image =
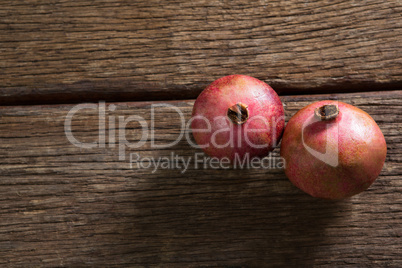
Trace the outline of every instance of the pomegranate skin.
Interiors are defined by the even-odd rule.
[[[387,147],[383,134],[378,126],[371,116],[357,107],[338,101],[325,100],[308,105],[296,113],[289,121],[285,129],[282,141],[280,154],[285,159],[285,172],[290,181],[299,188],[312,196],[327,199],[341,199],[349,197],[364,191],[371,185],[381,172],[386,157]],[[316,109],[325,105],[334,105],[338,107],[339,113],[335,118],[321,121],[318,117],[314,115]],[[312,151],[318,152],[325,155],[318,157]]]
[[[232,164],[237,157],[243,160],[247,153],[249,157],[265,157],[278,144],[284,129],[284,108],[276,92],[268,85],[262,81],[252,77],[244,75],[230,75],[218,79],[209,85],[198,97],[195,102],[193,109],[191,126],[194,138],[196,142],[204,151],[207,155],[221,159],[228,158]],[[229,118],[228,109],[237,104],[240,104],[247,108],[247,119],[239,125]],[[198,131],[206,128],[207,131]]]

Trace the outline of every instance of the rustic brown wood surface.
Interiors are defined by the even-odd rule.
[[[100,120],[98,110],[88,108],[77,112],[72,119],[72,134],[81,142],[106,141],[104,148],[79,148],[71,144],[65,135],[65,119],[73,105],[0,107],[0,265],[4,267],[48,267],[63,266],[74,267],[89,266],[96,267],[115,266],[148,267],[154,265],[161,267],[227,266],[232,267],[300,267],[324,265],[330,267],[402,267],[402,138],[402,91],[388,92],[306,96],[283,96],[287,119],[303,106],[320,99],[338,99],[355,105],[370,113],[377,122],[385,135],[388,147],[386,163],[378,180],[366,191],[354,197],[341,201],[326,201],[313,198],[301,192],[289,182],[280,168],[229,170],[196,167],[193,159],[185,173],[180,169],[164,169],[140,168],[138,160],[130,168],[130,158],[119,160],[119,134],[125,133],[129,142],[137,142],[143,134],[139,123],[131,122],[124,133],[118,123],[132,115],[142,117],[151,128],[151,109],[157,102],[106,104],[106,121]],[[154,107],[156,146],[176,140],[182,130],[179,114],[170,107]],[[171,157],[171,153],[188,158],[202,151],[191,147],[184,137],[173,147],[165,149],[153,149],[149,138],[140,148],[126,148],[125,154],[138,153],[146,165],[145,157]],[[179,108],[187,122],[190,116],[193,101],[166,102]],[[99,128],[104,122],[108,130],[99,136]],[[117,126],[109,131],[109,124],[114,120]],[[108,143],[114,135],[116,142]],[[272,155],[279,156],[277,148]]]
[[[67,103],[103,99],[118,101],[181,99],[195,98],[205,85],[221,76],[238,73],[254,76],[267,82],[281,93],[318,92],[340,92],[400,89],[402,78],[402,4],[400,0],[373,0],[295,1],[267,0],[253,1],[243,0],[227,1],[184,0],[170,1],[130,1],[124,0],[102,1],[66,1],[62,0],[42,1],[25,1],[1,0],[0,5],[0,104]]]

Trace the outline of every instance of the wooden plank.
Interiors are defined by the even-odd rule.
[[[13,267],[98,266],[173,267],[218,266],[244,267],[288,266],[307,267],[315,266],[384,267],[402,267],[402,183],[400,179],[402,174],[402,109],[402,90],[393,92],[281,97],[285,105],[287,120],[300,108],[314,101],[330,98],[348,102],[368,111],[378,123],[386,138],[388,149],[387,159],[379,179],[366,191],[354,197],[341,201],[328,201],[312,198],[291,185],[280,168],[230,169],[196,168],[193,159],[185,172],[179,168],[154,169],[142,167],[136,161],[130,168],[130,159],[119,160],[119,134],[124,125],[118,128],[119,117],[141,116],[150,127],[151,110],[154,106],[155,138],[159,146],[174,141],[179,136],[181,126],[178,113],[170,107],[155,107],[153,102],[107,104],[105,124],[116,121],[115,143],[108,143],[113,131],[106,131],[100,138],[106,137],[105,148],[79,148],[71,144],[65,135],[65,120],[73,105],[6,107],[0,108],[0,265]],[[81,142],[99,141],[99,112],[94,109],[85,109],[77,112],[72,118],[72,134]],[[125,148],[125,155],[137,152],[146,165],[145,157],[171,157],[171,153],[187,159],[202,151],[193,148],[184,138],[171,148],[153,149],[149,138],[140,148]],[[143,133],[139,124],[134,122],[127,125],[127,138],[132,143],[139,141]],[[180,109],[187,122],[191,113],[193,101],[165,102]],[[272,155],[278,157],[277,148]]]
[[[320,93],[399,89],[402,84],[402,39],[401,0],[383,1],[379,0],[289,1],[272,0],[248,1],[244,0],[226,1],[183,0],[171,1],[130,1],[124,0],[102,1],[19,1],[3,0],[0,4],[0,104],[67,103],[104,99],[110,101],[180,99],[195,98],[206,85],[221,76],[238,73],[254,76],[269,83],[281,94],[315,92]]]

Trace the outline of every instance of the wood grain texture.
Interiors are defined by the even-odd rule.
[[[185,0],[165,1],[148,0],[78,1],[53,0],[49,1],[20,1],[2,0],[0,6],[0,103],[6,104],[53,103],[67,103],[102,99],[115,101],[195,98],[206,85],[221,76],[238,73],[254,76],[269,83],[281,93],[320,92],[340,92],[400,89],[402,81],[401,57],[402,53],[402,5],[400,0],[383,1],[379,0],[289,1],[271,0],[249,1],[244,0],[226,1]]]
[[[314,101],[331,98],[351,103],[371,114],[385,134],[388,148],[386,163],[380,176],[368,190],[354,197],[341,201],[328,201],[312,198],[291,185],[281,169],[234,169],[222,170],[195,168],[194,160],[183,174],[181,169],[160,169],[155,171],[130,165],[129,158],[119,162],[117,141],[109,144],[110,131],[99,137],[99,116],[97,110],[85,109],[76,113],[72,121],[72,132],[80,142],[92,142],[106,138],[105,148],[84,149],[73,146],[67,139],[65,133],[65,118],[72,105],[59,105],[0,108],[0,265],[4,267],[53,267],[57,266],[126,267],[195,267],[204,266],[249,267],[309,267],[314,266],[337,267],[402,267],[402,261],[402,138],[402,91],[390,92],[308,96],[283,96],[287,120],[300,108]],[[161,145],[175,140],[180,132],[179,115],[171,108],[159,107],[154,111],[156,144]],[[140,103],[107,103],[106,126],[115,118],[116,122],[134,115],[143,117],[150,127],[152,106],[159,103],[144,102]],[[139,148],[126,148],[126,154],[137,153],[142,157],[170,157],[171,153],[188,158],[202,151],[193,148],[184,138],[169,149],[153,149],[149,140]],[[127,139],[133,143],[139,140],[142,134],[139,123],[132,122],[127,125]],[[187,122],[191,113],[193,101],[167,102],[179,108]],[[116,138],[123,131],[115,127]],[[277,148],[272,156],[279,156]]]

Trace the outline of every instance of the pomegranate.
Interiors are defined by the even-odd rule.
[[[276,92],[267,84],[255,78],[244,75],[230,75],[218,79],[209,85],[198,97],[195,102],[193,110],[191,126],[194,138],[196,142],[204,151],[207,155],[221,159],[228,158],[232,164],[235,158],[242,159],[245,157],[264,157],[278,144],[284,128],[284,111],[283,106]]]
[[[290,181],[299,188],[312,196],[327,199],[340,199],[350,197],[363,191],[369,187],[379,175],[385,161],[387,148],[383,134],[374,120],[364,111],[351,105],[337,101],[325,100],[308,105],[296,113],[289,121],[285,129],[282,141],[280,154],[285,160],[285,172]]]

